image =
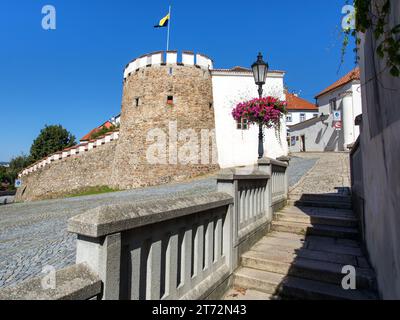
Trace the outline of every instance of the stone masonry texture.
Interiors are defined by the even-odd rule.
[[[112,171],[112,165],[116,146],[116,142],[113,142],[100,146],[81,155],[72,157],[57,161],[22,178],[23,183],[22,187],[18,190],[16,197],[16,201],[30,201],[55,198],[78,190],[85,187],[105,186],[110,185],[110,178]]]
[[[161,65],[138,70],[127,78],[124,85],[121,120],[121,133],[118,144],[113,169],[113,185],[119,188],[125,189],[162,184],[174,181],[183,181],[218,169],[218,164],[212,164],[212,147],[215,142],[215,122],[214,117],[212,83],[210,71],[193,66]],[[202,130],[207,130],[212,134],[208,146],[209,150],[208,155],[209,163],[201,164],[201,146],[194,155],[193,162],[185,163],[179,157],[183,146],[200,145]],[[147,153],[156,142],[161,144],[161,152],[154,153],[159,159],[163,159],[164,163],[148,163]],[[185,134],[185,130],[191,130],[197,137],[197,142],[179,135]],[[148,139],[149,132],[159,133],[161,134],[152,141]],[[173,104],[167,105],[168,97],[173,97]]]
[[[23,177],[23,186],[18,191],[16,201],[29,201],[56,198],[87,187],[109,186],[118,189],[129,189],[183,181],[219,170],[215,136],[215,122],[214,117],[212,83],[210,70],[194,66],[172,65],[161,65],[142,68],[131,74],[124,83],[122,105],[120,136],[118,140],[86,152],[82,155],[68,158],[52,163],[44,168]],[[148,162],[148,151],[157,150],[152,153],[157,162]],[[173,104],[167,104],[168,97],[173,97]]]

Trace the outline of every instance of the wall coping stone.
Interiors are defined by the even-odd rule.
[[[278,158],[277,157],[277,161],[285,162],[285,163],[287,162],[288,164],[291,160],[291,157],[287,156],[282,156]]]
[[[0,300],[87,300],[101,294],[102,288],[102,283],[99,277],[85,264],[77,264],[61,270],[56,271],[56,289],[43,289],[41,283],[44,276],[31,279],[20,284],[14,287],[0,289]]]
[[[219,172],[217,176],[217,180],[220,181],[244,180],[264,180],[269,179],[272,177],[259,169],[255,169],[250,172],[249,173],[249,168],[245,167],[239,168],[241,167],[237,168],[232,168],[224,169]]]
[[[233,199],[229,194],[214,192],[189,197],[173,198],[165,200],[155,200],[138,203],[101,206],[90,210],[83,214],[74,217],[69,220],[67,231],[91,238],[97,238],[137,228],[144,226],[169,220],[233,204]]]
[[[269,158],[264,158],[259,160],[258,159],[258,164],[261,165],[274,165],[288,168],[288,164],[284,162],[277,160]]]

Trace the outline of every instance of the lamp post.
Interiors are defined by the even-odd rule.
[[[259,98],[262,98],[263,90],[263,85],[265,84],[268,71],[269,67],[268,63],[263,62],[263,56],[261,52],[260,52],[258,56],[257,61],[252,65],[252,69],[255,82],[255,83],[258,87]],[[263,142],[264,138],[263,129],[263,125],[260,121],[259,126],[259,141],[258,154],[258,158],[261,159],[264,157],[264,147]]]

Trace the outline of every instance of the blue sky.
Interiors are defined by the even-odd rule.
[[[173,7],[171,38],[171,49],[190,50],[207,54],[214,59],[216,68],[229,68],[237,65],[248,66],[255,60],[258,51],[262,51],[271,68],[287,71],[286,84],[290,89],[299,92],[301,96],[312,101],[315,94],[354,67],[354,56],[350,48],[340,72],[337,72],[340,61],[342,39],[340,35],[341,13],[345,0],[282,0],[278,1],[266,0],[207,0],[199,1],[177,0],[149,0],[145,1],[127,0],[2,0],[0,4],[0,119],[0,161],[6,161],[22,152],[28,153],[32,141],[46,124],[61,124],[79,138],[120,111],[122,88],[122,77],[124,66],[135,57],[152,51],[165,50],[166,43],[166,29],[153,29],[154,25],[167,13],[169,2]],[[54,5],[57,11],[57,30],[46,31],[41,28],[42,7],[48,4]]]

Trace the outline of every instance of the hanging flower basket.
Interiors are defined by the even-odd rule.
[[[247,120],[248,123],[253,124],[260,124],[268,128],[280,129],[280,121],[283,116],[287,113],[287,103],[276,98],[268,96],[270,97],[257,98],[252,100],[239,103],[232,112],[233,118],[237,121]]]

